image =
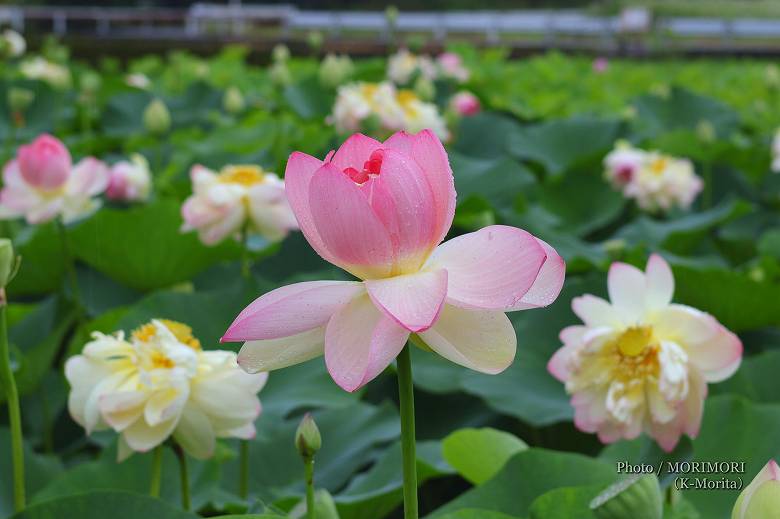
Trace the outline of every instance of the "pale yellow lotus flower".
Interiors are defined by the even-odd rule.
[[[96,332],[81,354],[68,359],[64,372],[71,386],[68,405],[71,416],[90,433],[95,430],[110,428],[120,434],[118,457],[120,461],[135,452],[145,452],[159,445],[171,436],[191,456],[202,459],[212,456],[217,437],[252,438],[255,434],[254,422],[261,412],[261,406],[257,394],[266,382],[267,374],[247,374],[237,366],[235,353],[228,351],[204,351],[188,326],[169,320],[154,320],[133,332],[127,339],[121,331],[111,335]]]

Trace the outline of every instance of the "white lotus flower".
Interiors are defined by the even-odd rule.
[[[130,161],[120,161],[113,165],[110,170],[110,178],[106,191],[106,195],[109,199],[127,201],[144,201],[148,199],[151,193],[152,181],[147,159],[142,155],[135,153],[130,156]]]
[[[703,180],[695,174],[692,162],[687,159],[669,156],[656,151],[649,152],[635,148],[619,140],[615,149],[605,157],[605,175],[615,188],[620,189],[626,198],[635,199],[639,207],[647,211],[667,211],[675,207],[688,209],[703,188]]]
[[[65,66],[49,61],[42,57],[38,56],[23,62],[20,66],[20,71],[25,78],[43,81],[57,89],[66,89],[70,87],[72,82],[70,70]]]
[[[240,165],[226,166],[218,173],[197,164],[191,171],[193,194],[185,202],[181,209],[184,223],[181,229],[184,233],[196,229],[203,244],[213,245],[230,236],[238,236],[245,227],[249,232],[260,235],[269,240],[280,240],[291,230],[297,229],[298,225],[287,200],[283,180],[274,174],[254,165]]]
[[[361,83],[347,84],[339,88],[337,97],[330,120],[340,132],[346,133],[360,131],[369,119],[374,118],[388,134],[403,130],[413,134],[425,129],[432,129],[442,141],[450,138],[447,126],[436,105],[422,101],[413,91],[405,89],[399,90],[390,82],[374,83]]]
[[[25,53],[27,46],[25,38],[19,33],[11,29],[5,29],[2,34],[2,46],[6,55],[13,58],[21,56]]]
[[[112,336],[96,332],[81,354],[68,359],[64,372],[71,386],[68,404],[71,416],[90,433],[95,430],[111,428],[120,434],[118,457],[120,461],[135,452],[146,452],[172,436],[192,457],[205,458],[212,456],[217,437],[252,438],[255,434],[254,422],[262,409],[256,395],[266,382],[267,374],[247,374],[237,366],[235,353],[227,351],[204,351],[188,326],[168,320],[154,320],[137,329],[127,341],[121,331]]]
[[[573,299],[572,309],[585,324],[567,327],[559,333],[564,346],[555,353],[547,366],[550,373],[565,384],[575,410],[575,425],[582,431],[598,434],[600,440],[605,443],[636,438],[643,430],[655,439],[664,450],[672,451],[683,432],[693,438],[698,435],[708,383],[721,381],[734,374],[741,362],[742,345],[738,337],[721,325],[714,317],[691,307],[671,303],[674,289],[674,279],[669,265],[659,255],[651,255],[645,272],[625,263],[612,263],[608,279],[609,302],[589,294]]]

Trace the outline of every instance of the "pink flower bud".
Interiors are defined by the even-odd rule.
[[[34,140],[31,144],[22,146],[18,149],[18,161],[21,174],[27,183],[40,189],[47,190],[56,189],[65,183],[70,173],[72,164],[70,153],[61,141],[51,135],[43,134]]]
[[[475,95],[470,92],[462,91],[454,95],[451,102],[452,107],[459,115],[466,116],[474,115],[480,112],[481,106],[479,99]]]

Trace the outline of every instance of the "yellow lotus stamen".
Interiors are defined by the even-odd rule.
[[[633,357],[642,354],[646,349],[652,345],[653,337],[652,328],[645,326],[630,327],[620,335],[617,340],[617,345],[618,349],[623,356]]]
[[[650,165],[650,170],[653,174],[658,175],[662,174],[666,169],[668,165],[669,159],[666,157],[660,157],[653,160]]]
[[[412,91],[407,89],[403,89],[398,92],[397,97],[398,102],[404,111],[410,116],[415,116],[417,112],[414,107],[414,103],[419,100],[416,94]]]
[[[191,327],[185,324],[176,321],[165,319],[158,320],[174,335],[179,342],[190,347],[195,350],[201,350],[202,348],[198,339],[193,336]],[[153,323],[147,323],[132,332],[132,337],[137,340],[143,342],[149,342],[156,334],[156,329]]]
[[[151,362],[154,369],[170,369],[175,366],[174,362],[169,358],[160,352],[156,351],[151,354]]]
[[[609,345],[615,360],[613,376],[618,379],[626,381],[643,380],[649,376],[656,375],[660,368],[658,358],[659,346],[653,334],[652,328],[647,326],[635,326],[625,330]]]
[[[254,165],[231,165],[225,167],[220,171],[219,178],[220,182],[227,183],[234,183],[249,186],[264,182],[264,172],[261,167]]]

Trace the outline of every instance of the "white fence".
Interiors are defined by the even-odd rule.
[[[198,3],[186,10],[130,8],[88,7],[84,8],[0,6],[0,25],[9,25],[21,31],[28,22],[47,23],[55,34],[90,31],[100,35],[120,34],[124,37],[146,38],[155,30],[190,37],[219,34],[238,35],[245,34],[249,28],[260,26],[281,28],[285,36],[297,31],[319,31],[334,35],[358,31],[386,35],[393,31],[397,33],[428,33],[440,39],[452,34],[467,34],[482,35],[490,42],[499,41],[504,35],[560,35],[601,37],[619,34],[623,27],[620,16],[594,16],[578,10],[536,10],[417,12],[401,12],[392,24],[384,12],[368,11],[339,11],[301,10],[291,5],[251,5]],[[780,20],[753,19],[681,18],[662,18],[651,25],[648,15],[646,30],[658,30],[681,37],[717,37],[726,39],[753,38],[780,38]]]

